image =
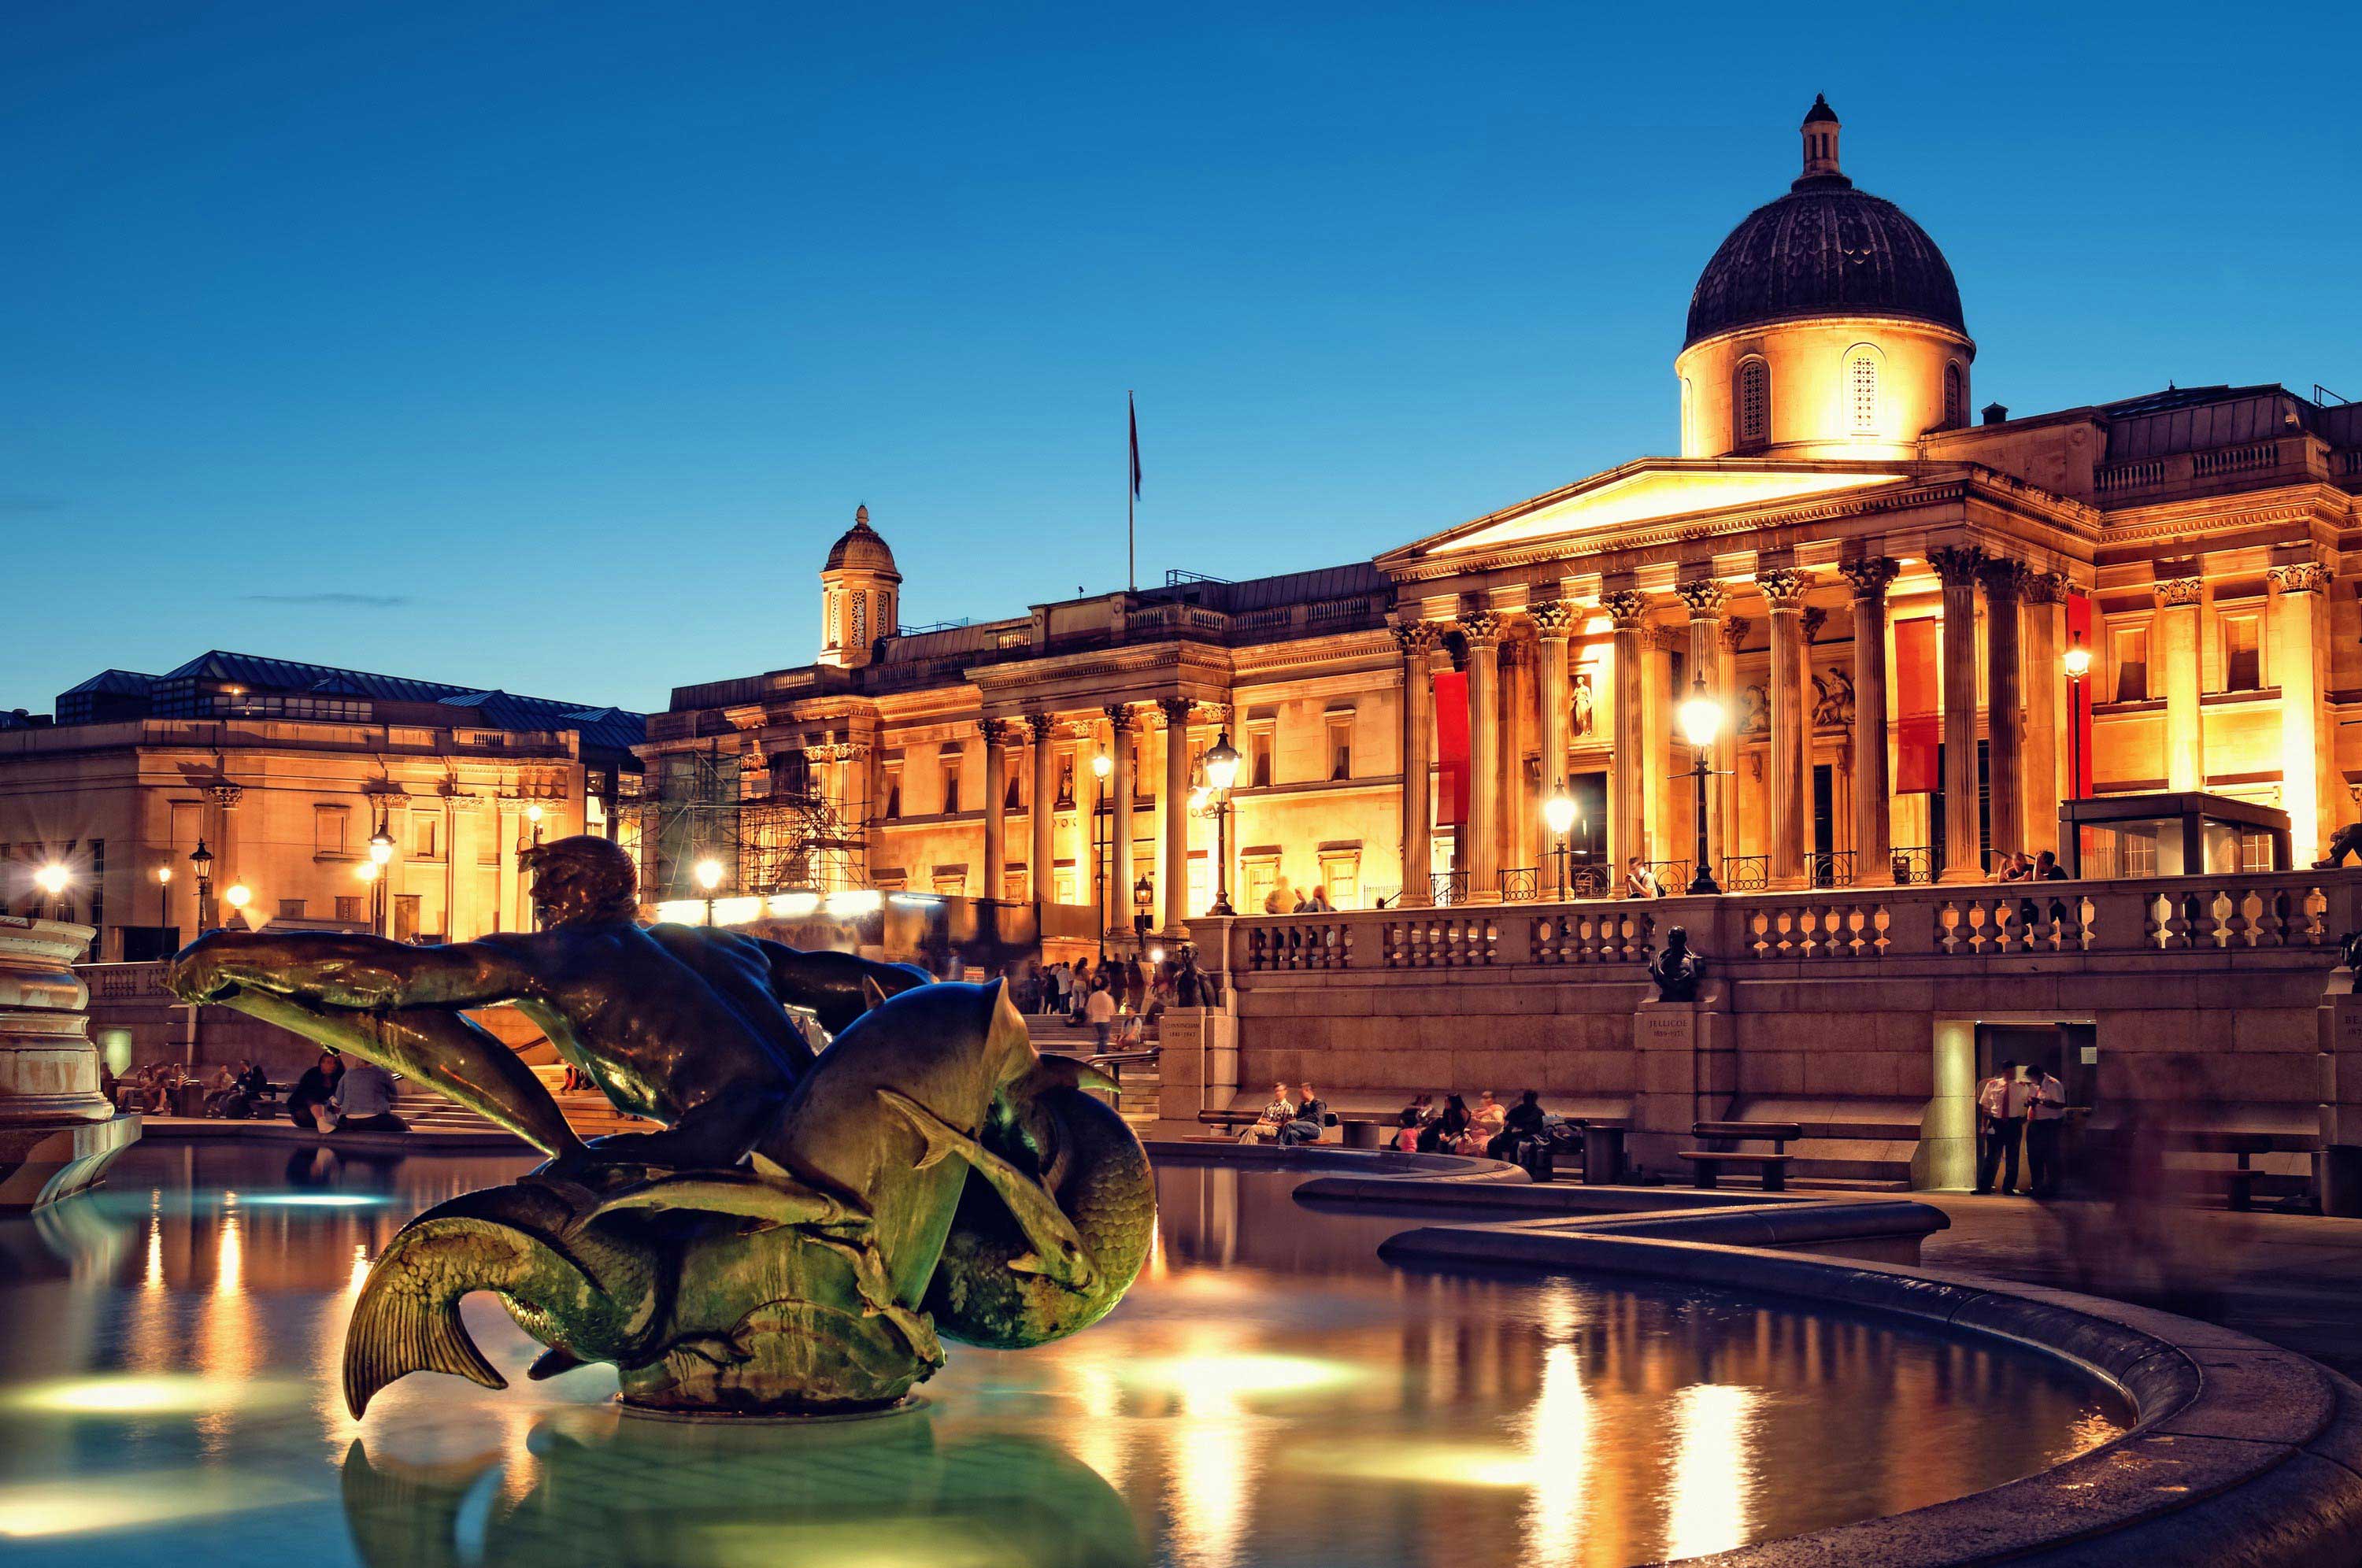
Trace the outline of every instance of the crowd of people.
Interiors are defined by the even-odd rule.
[[[1460,1154],[1516,1161],[1520,1143],[1547,1139],[1553,1118],[1540,1107],[1539,1090],[1526,1089],[1516,1105],[1504,1108],[1490,1089],[1480,1092],[1477,1105],[1470,1107],[1462,1094],[1446,1094],[1440,1104],[1433,1093],[1418,1093],[1399,1111],[1389,1145],[1403,1152]],[[1316,1141],[1339,1120],[1308,1080],[1292,1091],[1286,1082],[1274,1083],[1272,1099],[1240,1137],[1242,1143],[1273,1141],[1286,1146]]]
[[[204,1073],[182,1063],[154,1063],[133,1067],[118,1077],[102,1066],[102,1093],[120,1110],[155,1116],[192,1113],[229,1120],[246,1120],[269,1111],[275,1090],[260,1065],[242,1058]],[[297,1127],[324,1133],[345,1132],[408,1132],[408,1123],[393,1110],[398,1095],[395,1076],[370,1062],[347,1062],[337,1051],[324,1051],[290,1090],[281,1110]]]
[[[1992,1194],[1997,1174],[2003,1194],[2047,1198],[2056,1194],[2061,1178],[2060,1157],[2063,1124],[2068,1113],[2066,1089],[2058,1078],[2039,1066],[2005,1060],[1980,1086],[1978,1093],[1979,1147],[1975,1193]],[[2028,1186],[2018,1187],[2021,1147],[2025,1155]]]
[[[1144,1044],[1147,1026],[1168,1006],[1206,1006],[1211,999],[1213,978],[1196,967],[1194,953],[1185,948],[1179,955],[1151,961],[1142,955],[1112,954],[1095,963],[1087,957],[1047,964],[1029,959],[1012,967],[1009,977],[1011,999],[1021,1011],[1037,1016],[1065,1018],[1071,1027],[1090,1027],[1094,1032],[1096,1048],[1102,1053]]]

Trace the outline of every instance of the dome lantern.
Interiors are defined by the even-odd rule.
[[[870,661],[877,640],[895,635],[898,628],[899,591],[902,580],[889,547],[871,525],[865,503],[856,509],[855,523],[831,547],[821,573],[822,589],[822,642],[820,663],[855,668]]]
[[[1801,126],[1804,156],[1803,173],[1796,188],[1801,188],[1805,181],[1835,180],[1849,184],[1840,171],[1838,158],[1839,119],[1824,96],[1817,94]]]

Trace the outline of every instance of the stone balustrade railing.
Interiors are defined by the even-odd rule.
[[[1686,928],[1692,944],[1721,964],[1908,960],[2026,955],[2334,954],[2345,934],[2362,927],[2362,870],[2225,874],[2172,878],[1816,889],[1702,898],[1483,905],[1238,917],[1227,922],[1228,968],[1246,974],[1359,969],[1465,968],[1526,965],[1574,966],[1642,964],[1673,924]]]

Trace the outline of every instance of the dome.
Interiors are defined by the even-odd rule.
[[[861,569],[897,573],[894,558],[885,540],[870,526],[866,504],[857,509],[855,525],[838,538],[829,552],[823,570]]]
[[[1918,225],[1893,204],[1859,190],[1836,168],[1836,116],[1818,99],[1803,126],[1806,138],[1806,171],[1786,194],[1755,210],[1722,242],[1697,281],[1689,310],[1684,348],[1730,329],[1821,315],[1886,315],[1929,322],[1967,336],[1957,284],[1941,250]]]

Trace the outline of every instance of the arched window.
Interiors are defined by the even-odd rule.
[[[1874,434],[1879,426],[1878,366],[1875,359],[1866,353],[1853,358],[1849,368],[1849,384],[1851,410],[1851,425],[1854,432],[1860,434]]]
[[[1962,370],[1957,361],[1947,362],[1944,378],[1943,425],[1947,428],[1957,428],[1965,425],[1965,388]]]
[[[855,649],[865,646],[869,639],[868,635],[866,611],[867,594],[856,591],[852,596],[848,638],[849,645]]]
[[[823,629],[825,648],[833,649],[840,646],[838,613],[838,595],[833,591],[824,595]]]
[[[1770,427],[1769,408],[1768,365],[1758,357],[1742,361],[1736,372],[1733,398],[1734,427],[1737,445],[1743,447],[1767,444]]]

